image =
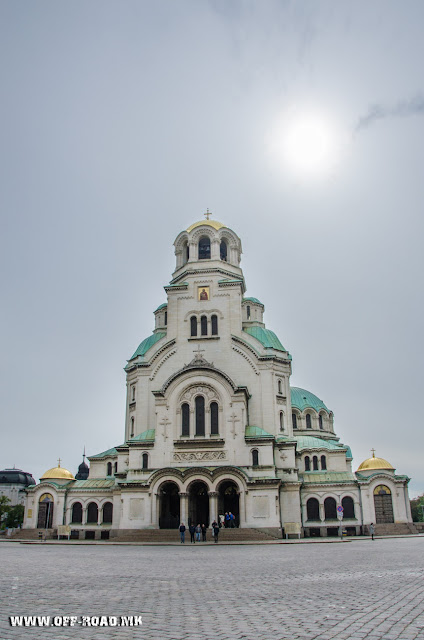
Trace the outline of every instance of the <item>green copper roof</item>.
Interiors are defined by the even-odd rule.
[[[245,297],[244,299],[243,297],[243,302],[250,302],[254,303],[259,304],[262,306],[264,306],[262,302],[260,302],[257,298],[253,297]]]
[[[352,472],[347,471],[345,472],[333,472],[325,471],[327,472],[320,471],[322,472],[307,472],[302,475],[303,483],[333,483],[348,482],[350,483],[355,482],[355,478]]]
[[[99,458],[116,455],[117,453],[116,447],[115,449],[114,447],[110,449],[98,454],[92,456],[88,456],[89,460],[91,458]]]
[[[354,459],[353,458],[352,452],[350,447],[346,445],[342,445],[340,442],[332,440],[329,440],[329,442],[331,442],[339,446],[340,447],[346,447],[347,449],[346,454],[346,458]]]
[[[258,340],[267,349],[273,349],[279,351],[286,352],[286,350],[274,332],[265,328],[257,326],[253,326],[251,327],[247,327],[242,330]]]
[[[149,429],[136,436],[128,441],[129,442],[144,442],[148,441],[151,442],[155,440],[155,429]]]
[[[345,448],[344,445],[339,444],[334,441],[326,440],[317,437],[309,436],[296,436],[295,439],[297,442],[297,451],[299,452],[303,450],[314,449],[338,450],[342,447]]]
[[[304,389],[296,387],[291,387],[291,402],[292,406],[302,411],[307,408],[312,408],[318,412],[322,409],[326,410],[329,414],[329,410],[323,402],[316,396],[312,393]]]
[[[160,310],[168,306],[168,303],[164,303],[160,305],[159,305],[155,311],[153,312],[155,313]]]
[[[135,352],[131,357],[129,361],[139,356],[144,356],[151,347],[157,342],[161,339],[166,336],[166,332],[160,332],[153,334],[147,338],[142,341]]]
[[[264,437],[269,438],[273,438],[273,435],[269,433],[260,427],[256,426],[254,426],[248,425],[250,426],[246,426],[245,433],[245,437],[247,438],[251,437],[253,438]]]
[[[77,489],[82,488],[80,489],[103,488],[109,488],[115,485],[115,479],[102,479],[98,478],[100,479],[96,479],[76,480],[72,485],[72,489]]]

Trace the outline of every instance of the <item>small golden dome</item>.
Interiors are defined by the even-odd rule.
[[[205,220],[194,223],[190,226],[187,228],[187,232],[191,232],[194,228],[201,226],[210,226],[214,228],[216,230],[218,230],[226,226],[222,223],[218,221],[207,219],[209,220]]]
[[[48,479],[64,479],[73,480],[75,479],[72,473],[66,469],[60,466],[60,458],[57,467],[47,470],[42,476],[39,480]]]
[[[367,459],[360,464],[357,471],[368,470],[394,470],[394,468],[388,461],[384,459],[379,457],[375,457],[375,452],[373,449],[373,454],[371,458]]]

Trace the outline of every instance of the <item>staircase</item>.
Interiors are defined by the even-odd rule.
[[[57,539],[57,530],[53,529],[47,529],[49,530],[41,529],[15,529],[13,533],[9,536],[5,536],[5,539],[14,540],[37,540],[41,539],[40,534],[47,539]]]
[[[413,523],[391,523],[387,524],[375,524],[375,535],[379,536],[400,535],[405,535],[418,534],[419,532],[416,527]]]
[[[138,542],[159,543],[180,542],[180,535],[178,529],[145,529],[133,531],[129,530],[118,532],[116,536],[111,537],[111,541],[116,542]],[[277,528],[264,529],[244,528],[239,528],[229,529],[221,528],[219,536],[219,543],[234,542],[251,542],[281,540],[281,531]],[[213,542],[214,539],[212,535],[211,529],[208,529],[207,538],[207,542]],[[190,543],[190,533],[186,531],[185,541]]]

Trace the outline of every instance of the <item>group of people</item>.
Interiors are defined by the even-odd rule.
[[[196,526],[192,524],[188,528],[190,535],[190,542],[194,544],[196,541],[200,543],[202,535],[202,541],[206,543],[207,537],[207,528],[205,524],[200,525],[200,523]],[[215,519],[211,526],[212,530],[212,534],[215,543],[218,543],[219,531],[221,526]],[[183,522],[179,528],[181,545],[185,543],[185,536],[186,528]]]

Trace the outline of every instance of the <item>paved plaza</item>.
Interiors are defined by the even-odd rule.
[[[145,546],[84,545],[76,546],[0,542],[1,576],[1,610],[0,639],[5,640],[42,638],[64,640],[72,639],[91,640],[125,639],[164,640],[331,640],[405,640],[424,639],[424,538],[401,538],[336,543],[221,546],[217,545]],[[9,615],[22,616],[69,616],[117,616],[142,616],[142,625],[129,627],[82,626],[78,621],[74,627],[9,627]]]

